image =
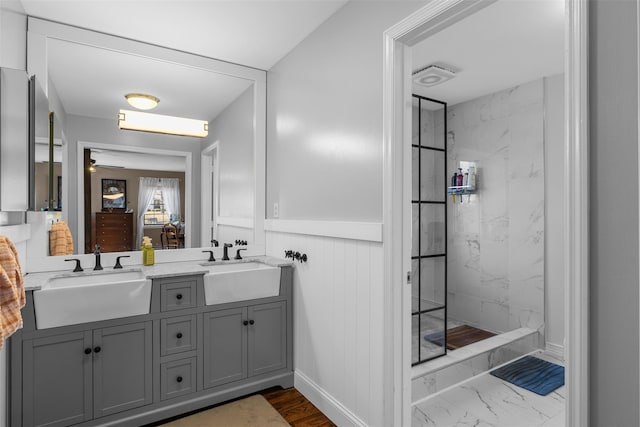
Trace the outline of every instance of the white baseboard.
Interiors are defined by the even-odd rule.
[[[565,361],[564,347],[561,345],[548,342],[545,345],[545,352],[559,359]]]
[[[335,424],[340,426],[367,427],[366,423],[360,419],[332,396],[301,372],[296,371],[294,375],[294,386],[299,391],[314,405]]]

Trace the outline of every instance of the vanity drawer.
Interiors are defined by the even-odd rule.
[[[161,400],[165,400],[192,393],[196,391],[196,357],[178,360],[161,364],[160,381],[160,396]]]
[[[196,280],[187,282],[163,283],[160,288],[160,311],[168,311],[192,308],[197,306],[196,293]]]
[[[161,356],[165,356],[178,353],[195,350],[197,346],[196,315],[183,316],[161,319],[160,325],[161,331]]]

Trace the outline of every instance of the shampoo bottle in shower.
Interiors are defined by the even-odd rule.
[[[459,187],[463,185],[463,179],[464,175],[463,175],[461,167],[460,169],[459,167],[457,177],[457,181],[456,186],[460,186]]]
[[[470,190],[475,190],[476,186],[476,176],[475,167],[471,166],[469,169],[468,186]]]

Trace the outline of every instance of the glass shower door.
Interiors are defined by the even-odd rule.
[[[446,276],[446,250],[447,246],[446,207],[446,103],[413,94],[412,181],[412,350],[412,366],[446,354]]]

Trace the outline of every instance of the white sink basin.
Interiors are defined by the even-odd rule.
[[[141,270],[125,270],[119,271],[107,270],[102,272],[68,273],[52,277],[44,284],[40,290],[34,291],[34,302],[37,328],[41,329],[150,313],[151,280],[147,280]]]
[[[280,295],[280,268],[254,262],[226,264],[217,265],[201,264],[209,268],[209,272],[204,277],[205,304],[210,305],[268,297]]]

